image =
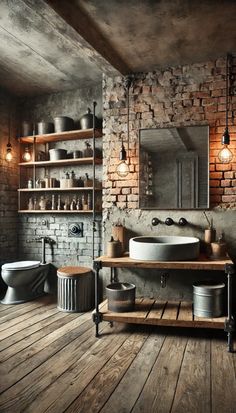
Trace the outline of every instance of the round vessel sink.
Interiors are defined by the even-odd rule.
[[[129,248],[130,258],[138,260],[147,261],[177,261],[192,260],[198,258],[199,252],[200,243],[199,239],[195,237],[175,236],[138,236],[130,239],[129,244]]]

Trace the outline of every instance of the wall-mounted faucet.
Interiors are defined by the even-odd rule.
[[[178,224],[181,226],[184,226],[188,224],[188,222],[185,218],[181,217],[179,220]]]
[[[27,240],[27,242],[33,242],[31,241],[41,242],[42,244],[41,260],[41,264],[46,264],[45,255],[45,244],[47,243],[52,247],[56,242],[52,239],[50,237],[44,236],[41,236],[34,238],[30,240]]]
[[[168,217],[167,219],[166,217],[165,224],[168,226],[170,226],[174,224],[174,222],[172,218]]]
[[[152,226],[157,226],[160,222],[160,220],[158,218],[154,217],[151,222]]]

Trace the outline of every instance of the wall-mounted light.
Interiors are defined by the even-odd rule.
[[[231,162],[233,158],[233,154],[228,147],[230,143],[230,136],[228,126],[228,122],[229,102],[229,82],[230,70],[229,66],[230,60],[232,57],[231,55],[227,54],[226,63],[226,125],[225,130],[223,134],[221,142],[223,146],[223,147],[218,154],[218,157],[221,163],[229,163]]]
[[[127,153],[129,157],[129,91],[131,84],[131,77],[127,76],[125,79],[126,94],[127,108],[127,152],[126,151],[123,143],[123,139],[122,139],[120,151],[119,155],[119,159],[120,161],[116,169],[117,174],[121,177],[125,177],[130,173],[129,162],[127,157]]]
[[[22,156],[23,161],[28,162],[31,160],[31,155],[29,149],[28,145],[27,147],[26,145],[25,150]]]

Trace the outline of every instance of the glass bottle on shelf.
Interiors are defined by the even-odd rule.
[[[33,206],[34,210],[37,210],[38,208],[37,202],[37,198],[35,196],[34,199]]]
[[[67,197],[64,204],[64,210],[69,210],[70,208],[69,198]]]
[[[40,211],[41,210],[45,210],[46,208],[46,202],[44,196],[42,196],[40,197],[39,206]]]
[[[52,201],[51,208],[53,211],[55,208],[55,197],[53,193],[52,197]]]
[[[28,201],[28,210],[33,210],[34,208],[33,200],[31,196]]]
[[[62,196],[58,195],[58,199],[57,210],[61,210],[61,197]]]
[[[77,210],[82,210],[82,202],[81,197],[78,197],[76,207]]]
[[[88,195],[88,201],[87,199],[88,206],[88,210],[92,210],[93,209],[92,202],[92,197],[90,193]]]
[[[82,197],[82,209],[84,210],[88,210],[88,203],[87,198],[85,194],[83,194]]]
[[[76,200],[77,199],[73,198],[71,203],[70,206],[70,210],[75,210],[76,208]]]

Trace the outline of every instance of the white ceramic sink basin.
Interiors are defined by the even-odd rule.
[[[129,250],[130,258],[139,260],[148,261],[177,261],[192,260],[198,258],[199,252],[200,243],[199,239],[195,237],[175,236],[138,236],[130,239],[129,244]]]

